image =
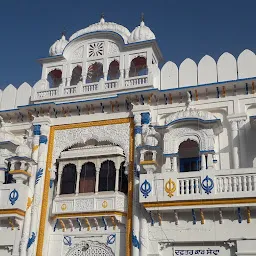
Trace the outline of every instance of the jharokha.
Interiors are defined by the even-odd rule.
[[[0,256],[161,256],[194,255],[242,256],[256,255],[256,93],[256,56],[251,50],[244,50],[237,59],[229,53],[223,53],[216,61],[206,54],[197,64],[191,59],[184,60],[179,67],[169,60],[165,64],[154,34],[144,21],[131,32],[124,26],[106,21],[102,16],[100,21],[76,32],[67,39],[65,34],[50,47],[49,57],[40,59],[42,74],[34,86],[24,83],[18,89],[9,84],[0,94]]]

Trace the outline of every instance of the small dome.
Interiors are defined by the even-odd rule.
[[[22,157],[32,158],[31,157],[31,150],[25,143],[24,141],[24,143],[17,147],[15,152],[17,156]]]
[[[125,27],[121,25],[111,22],[105,22],[105,20],[102,15],[100,22],[93,24],[86,28],[80,30],[73,34],[69,39],[69,41],[71,41],[76,38],[84,34],[89,33],[100,31],[112,31],[119,34],[123,39],[126,44],[131,32]]]
[[[149,40],[156,39],[154,34],[150,29],[150,28],[146,26],[143,20],[142,20],[139,27],[138,25],[132,32],[128,40],[129,43],[131,43],[145,41]]]
[[[65,35],[62,35],[61,39],[58,40],[50,47],[49,54],[51,56],[61,55],[64,49],[68,43],[68,42],[65,37]]]

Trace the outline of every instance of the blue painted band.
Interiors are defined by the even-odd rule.
[[[43,135],[42,135],[41,134],[39,141],[40,144],[47,144],[47,139],[48,141],[47,136]]]

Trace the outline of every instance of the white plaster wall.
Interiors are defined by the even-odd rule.
[[[217,64],[218,80],[220,82],[225,81],[236,80],[237,78],[237,65],[236,60],[234,56],[227,52],[226,52],[222,54],[218,60]]]
[[[240,54],[237,60],[238,72],[238,78],[243,79],[243,78],[256,77],[256,58],[255,54],[251,51],[247,49]]]

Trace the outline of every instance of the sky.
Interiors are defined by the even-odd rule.
[[[132,31],[140,22],[141,13],[144,12],[145,23],[155,34],[165,61],[171,60],[178,65],[186,58],[192,58],[197,64],[203,56],[207,54],[217,60],[223,52],[228,51],[236,57],[246,48],[256,52],[256,21],[255,14],[256,0],[171,0],[167,1],[161,0],[131,0],[127,1],[115,0],[90,0],[78,0],[74,1],[60,0],[2,0],[0,7],[0,88],[4,88],[9,84],[19,87],[24,81],[33,86],[41,78],[41,67],[37,60],[44,57],[48,57],[49,48],[61,35],[62,31],[66,30],[67,38],[79,30],[99,21],[102,11],[105,16],[105,20],[120,24]]]

